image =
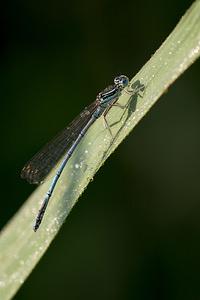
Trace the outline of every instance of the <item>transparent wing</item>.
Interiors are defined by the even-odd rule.
[[[97,100],[96,100],[81,112],[72,122],[57,135],[36,154],[24,167],[21,172],[21,177],[26,178],[29,183],[34,184],[41,184],[47,176],[52,169],[56,166],[59,161],[69,149],[78,136],[81,130],[84,128],[91,116],[97,108],[99,104]]]

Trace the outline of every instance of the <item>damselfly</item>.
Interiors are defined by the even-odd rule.
[[[22,178],[26,178],[29,183],[34,184],[41,184],[50,172],[57,164],[62,157],[66,154],[63,161],[60,166],[45,197],[44,201],[39,211],[32,230],[36,231],[39,227],[45,212],[46,208],[56,184],[66,164],[72,155],[74,151],[92,124],[102,115],[106,126],[113,141],[113,136],[109,125],[106,119],[106,117],[110,109],[114,106],[124,107],[116,103],[120,96],[123,90],[130,95],[135,94],[141,87],[131,93],[125,89],[129,85],[129,80],[126,76],[122,75],[114,79],[114,85],[107,88],[98,94],[95,101],[82,111],[77,118],[74,119],[71,123],[43,148],[26,164],[22,170],[21,175]]]

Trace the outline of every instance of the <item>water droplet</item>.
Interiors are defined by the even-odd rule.
[[[5,286],[5,282],[4,281],[0,281],[0,287],[4,287]]]
[[[105,151],[99,151],[98,153],[98,157],[103,158],[104,152]]]

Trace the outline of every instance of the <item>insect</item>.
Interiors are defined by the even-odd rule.
[[[120,96],[123,89],[127,94],[131,95],[135,94],[140,88],[133,92],[130,92],[125,89],[129,84],[129,80],[126,76],[122,75],[114,78],[114,85],[108,87],[97,95],[96,100],[81,112],[71,123],[35,155],[24,167],[21,172],[21,177],[26,178],[29,183],[34,184],[41,184],[50,172],[56,165],[65,154],[65,156],[58,170],[46,195],[43,203],[39,211],[32,230],[36,232],[39,227],[44,215],[47,206],[57,182],[64,168],[78,145],[92,124],[102,115],[105,123],[113,141],[113,136],[109,125],[106,118],[107,114],[113,106],[124,107],[116,103]]]

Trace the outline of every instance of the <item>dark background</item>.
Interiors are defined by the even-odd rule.
[[[15,299],[195,299],[200,299],[199,283],[200,273],[200,173],[200,141],[199,137],[200,123],[200,83],[200,63],[198,60],[168,91],[142,120],[132,133],[120,146],[100,170],[77,203],[60,232],[45,255],[17,294]],[[40,148],[79,113],[82,109],[93,101],[98,93],[113,81],[114,76],[125,74],[131,78],[135,75],[168,36],[192,2],[180,0],[162,1],[50,1],[12,1],[1,4],[0,52],[1,106],[0,110],[1,132],[1,228],[9,220],[35,188],[20,178],[21,168]]]

